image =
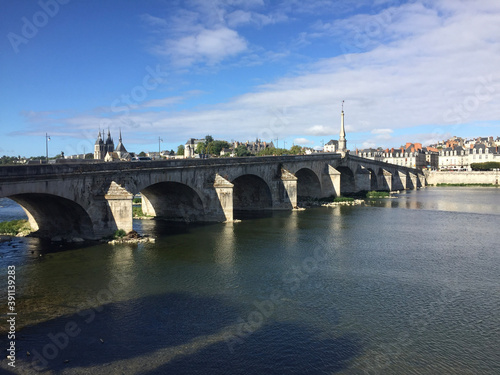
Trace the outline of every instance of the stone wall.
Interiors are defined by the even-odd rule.
[[[474,171],[429,171],[431,172],[426,172],[427,182],[430,185],[435,185],[440,183],[453,184],[494,184],[498,185],[500,181],[500,171],[490,171],[486,172]]]

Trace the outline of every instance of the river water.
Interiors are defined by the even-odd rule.
[[[156,236],[156,243],[131,245],[84,244],[70,248],[30,238],[6,240],[0,243],[1,301],[6,301],[6,266],[16,265],[17,351],[15,373],[106,374],[500,374],[500,248],[499,244],[500,190],[495,188],[437,188],[402,192],[397,199],[374,200],[362,206],[307,209],[299,212],[279,212],[270,217],[253,219],[234,224],[184,225],[147,220],[135,222],[136,230]],[[1,199],[0,219],[23,217],[22,210]],[[9,346],[2,333],[2,351]],[[4,358],[0,370],[10,371]]]

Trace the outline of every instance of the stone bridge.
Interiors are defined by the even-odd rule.
[[[343,157],[339,154],[326,153],[303,156],[226,158],[105,163],[8,166],[0,168],[0,197],[8,197],[22,206],[36,235],[43,237],[60,236],[64,238],[77,237],[88,239],[97,239],[112,235],[116,229],[132,230],[132,200],[135,195],[141,193],[143,201],[143,212],[149,215],[177,221],[232,221],[248,210],[290,210],[297,206],[297,197],[321,198],[368,190],[394,190],[415,189],[426,184],[424,175],[418,170],[357,157],[348,154]]]

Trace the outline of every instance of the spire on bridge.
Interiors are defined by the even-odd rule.
[[[344,99],[342,102],[341,121],[341,126],[339,138],[339,151],[343,156],[347,152],[346,145],[345,131],[344,122],[344,110],[343,112]]]

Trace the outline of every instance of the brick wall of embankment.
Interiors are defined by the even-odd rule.
[[[486,172],[472,171],[431,171],[426,173],[426,177],[428,185],[435,185],[440,183],[451,184],[494,184],[498,185],[500,181],[500,171],[490,171]]]

